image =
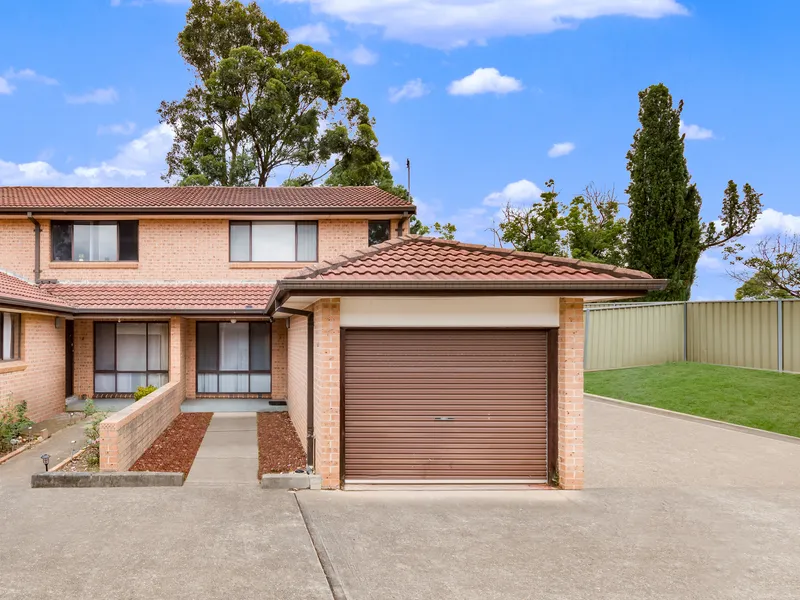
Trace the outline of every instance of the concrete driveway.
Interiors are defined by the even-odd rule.
[[[800,587],[800,445],[750,435],[620,407],[587,402],[587,490],[580,492],[346,492],[267,493],[254,487],[189,487],[170,489],[30,490],[24,479],[35,466],[32,458],[0,465],[0,598],[223,598],[330,599],[332,595],[318,556],[322,556],[335,586],[350,600],[381,599],[665,598],[750,599],[792,597]],[[313,546],[303,514],[319,545]]]

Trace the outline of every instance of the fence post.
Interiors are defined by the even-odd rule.
[[[687,351],[688,343],[688,301],[685,301],[683,308],[683,362],[688,362],[688,349]]]
[[[584,309],[584,342],[583,351],[584,355],[583,360],[583,365],[585,371],[588,366],[588,352],[590,331],[589,326],[590,328],[590,310],[587,306]]]
[[[777,299],[777,325],[778,329],[777,333],[778,351],[778,371],[783,373],[784,367],[784,352],[783,319],[783,299]]]

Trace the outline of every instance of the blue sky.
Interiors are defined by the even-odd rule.
[[[799,158],[800,121],[796,111],[800,82],[792,74],[800,56],[795,24],[800,21],[800,5],[786,2],[643,0],[394,0],[391,6],[368,0],[260,1],[265,12],[289,30],[293,41],[304,41],[347,63],[352,76],[345,93],[365,101],[376,118],[382,153],[401,165],[410,157],[413,165],[413,189],[423,220],[454,221],[464,242],[492,242],[488,228],[505,199],[525,203],[552,177],[566,202],[592,181],[598,187],[615,187],[622,200],[628,180],[625,157],[637,124],[638,90],[661,81],[685,101],[686,157],[704,200],[703,218],[715,219],[727,181],[749,182],[764,195],[765,213],[748,242],[786,230],[800,233],[800,209],[793,182]],[[175,38],[183,25],[187,1],[73,0],[33,1],[6,4],[0,26],[0,185],[159,185],[171,133],[158,125],[156,110],[161,100],[181,98],[192,78],[176,51]],[[732,298],[736,286],[718,255],[710,253],[701,259],[694,299]],[[395,177],[405,183],[405,173],[401,167]]]

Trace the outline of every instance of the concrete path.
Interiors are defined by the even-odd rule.
[[[186,486],[245,485],[258,485],[258,450],[256,413],[215,413],[200,447],[185,483]]]

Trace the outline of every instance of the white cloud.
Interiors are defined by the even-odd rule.
[[[606,16],[623,16],[654,19],[672,15],[686,15],[689,11],[677,0],[450,0],[437,2],[432,0],[393,0],[389,3],[369,0],[282,0],[295,3],[307,2],[315,12],[338,18],[348,24],[380,28],[387,38],[442,48],[453,48],[472,43],[482,43],[491,38],[546,33],[561,29],[574,28],[581,21]]]
[[[784,213],[770,208],[766,208],[759,217],[750,235],[760,237],[785,233],[794,234],[800,234],[800,216]]]
[[[721,257],[711,253],[711,251],[706,251],[699,257],[697,265],[698,269],[706,271],[721,272],[725,272],[727,268],[727,264]]]
[[[390,171],[394,172],[400,170],[401,168],[400,164],[395,160],[393,156],[389,155],[382,155],[383,161],[388,162]]]
[[[350,54],[351,60],[356,64],[366,66],[377,64],[379,58],[378,54],[370,50],[363,45],[358,45]]]
[[[556,143],[549,149],[548,154],[549,157],[554,158],[564,156],[570,154],[575,148],[575,144],[571,142],[563,142],[561,143]]]
[[[426,95],[430,92],[430,88],[419,78],[409,81],[399,88],[395,87],[390,88],[389,93],[389,100],[394,103],[404,99],[415,99]]]
[[[119,98],[117,91],[112,87],[106,88],[96,89],[81,95],[67,95],[66,98],[67,103],[72,104],[114,104]]]
[[[694,124],[687,124],[681,120],[680,123],[680,133],[685,135],[687,140],[706,140],[714,138],[713,131]]]
[[[485,206],[502,207],[509,203],[514,204],[520,204],[529,202],[539,198],[543,191],[535,184],[525,179],[506,185],[502,191],[490,194],[482,201]]]
[[[14,91],[15,87],[10,84],[4,77],[0,77],[0,95],[10,95]]]
[[[71,172],[61,172],[45,161],[36,161],[28,163],[16,163],[0,160],[0,185],[48,185],[71,186],[129,186],[164,185],[159,176],[165,169],[165,157],[171,146],[173,137],[173,131],[166,125],[159,125],[145,132],[142,136],[123,145],[115,156],[96,165],[79,166]]]
[[[452,95],[473,95],[487,93],[504,94],[521,91],[523,86],[521,81],[512,77],[503,75],[495,68],[478,68],[472,74],[467,76],[462,79],[454,81],[448,86],[448,92]]]
[[[331,44],[331,33],[327,26],[323,23],[315,23],[301,26],[297,28],[289,30],[289,38],[293,43],[310,44]]]
[[[53,78],[36,73],[34,70],[27,68],[17,71],[10,67],[3,76],[9,80],[13,80],[13,79],[30,81],[47,85],[58,85],[58,81]]]
[[[101,126],[98,127],[97,132],[98,135],[131,135],[136,129],[136,124],[132,122],[128,121],[123,123],[119,123]]]

